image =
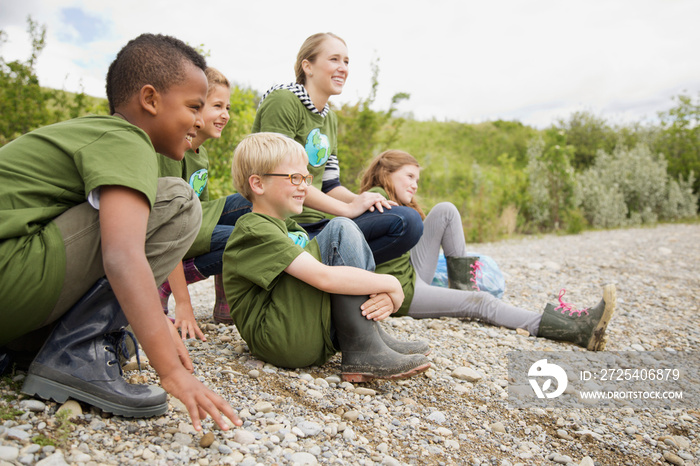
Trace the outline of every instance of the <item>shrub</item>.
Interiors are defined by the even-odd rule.
[[[687,180],[674,180],[667,174],[667,161],[663,156],[652,153],[647,144],[640,144],[632,149],[617,147],[611,155],[603,151],[599,151],[592,166],[577,176],[581,191],[583,208],[585,217],[592,226],[608,228],[629,225],[652,224],[660,220],[671,220],[694,217],[698,200],[692,191],[694,179],[692,172]]]

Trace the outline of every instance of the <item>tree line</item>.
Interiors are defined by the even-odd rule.
[[[674,107],[659,113],[657,123],[613,124],[589,112],[576,112],[544,129],[533,128],[516,121],[496,121],[472,124],[449,121],[419,121],[397,113],[397,104],[411,97],[407,93],[395,94],[387,110],[374,110],[379,81],[379,60],[372,62],[372,81],[369,96],[334,108],[339,120],[338,141],[342,183],[353,190],[358,188],[362,170],[373,156],[389,148],[405,150],[417,158],[422,167],[419,197],[427,211],[438,202],[449,200],[457,206],[462,214],[467,242],[490,241],[516,234],[558,231],[574,233],[590,228],[612,228],[681,220],[697,219],[700,163],[700,97],[683,94],[673,97]],[[0,146],[37,127],[88,114],[109,114],[106,99],[41,87],[35,72],[36,63],[45,45],[46,28],[28,18],[28,31],[33,46],[28,59],[8,62],[0,54]],[[210,162],[210,195],[218,198],[231,192],[230,158],[238,142],[250,132],[260,96],[257,90],[234,86],[231,95],[231,118],[220,139],[206,141]],[[0,30],[0,51],[7,35]]]

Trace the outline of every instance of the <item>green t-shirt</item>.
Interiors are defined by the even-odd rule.
[[[204,254],[210,251],[212,233],[220,218],[224,208],[226,199],[221,198],[210,201],[208,189],[208,169],[209,165],[208,152],[201,145],[197,151],[189,150],[185,153],[183,161],[177,161],[162,155],[158,156],[159,166],[159,176],[164,177],[168,176],[181,178],[188,182],[200,199],[202,208],[202,224],[194,242],[185,256],[186,259]]]
[[[249,213],[241,217],[229,239],[223,257],[223,273],[224,289],[234,322],[240,334],[256,357],[280,367],[296,368],[324,364],[336,351],[330,339],[331,316],[330,311],[330,295],[288,274],[284,270],[305,250],[320,260],[320,251],[316,239],[301,247],[288,235],[304,231],[292,220],[283,221],[263,214]]]
[[[390,274],[398,279],[402,287],[405,298],[402,305],[398,311],[391,315],[395,317],[406,316],[413,298],[415,290],[415,284],[417,275],[415,270],[410,261],[410,250],[399,257],[383,263],[376,266],[376,273]],[[379,193],[388,198],[387,194],[384,189],[377,187],[373,187],[368,191]]]
[[[36,327],[44,321],[54,306],[62,289],[66,265],[65,249],[60,232],[52,220],[71,208],[85,202],[90,191],[103,185],[117,185],[129,187],[144,194],[152,207],[156,196],[158,167],[156,154],[147,134],[139,128],[117,117],[107,116],[88,116],[44,127],[23,135],[0,149],[0,233],[0,345]]]
[[[270,93],[262,102],[256,114],[252,129],[252,133],[263,132],[275,132],[283,134],[295,140],[305,147],[309,160],[308,170],[314,177],[313,186],[321,190],[326,164],[331,154],[337,155],[337,117],[333,111],[329,111],[325,117],[309,111],[294,93],[287,89],[279,89]],[[303,212],[292,217],[296,222],[304,224],[315,223],[326,218],[324,213],[304,206]]]

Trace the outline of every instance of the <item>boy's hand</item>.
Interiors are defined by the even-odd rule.
[[[163,314],[165,317],[170,334],[175,346],[178,357],[183,367],[190,373],[194,373],[194,368],[187,349],[184,344],[177,330],[169,318]]]
[[[186,340],[188,338],[198,338],[203,341],[206,341],[206,337],[199,327],[196,321],[191,304],[188,302],[176,302],[175,313],[175,328],[180,329],[182,340]]]
[[[395,312],[393,301],[387,293],[370,294],[370,299],[363,303],[361,307],[363,316],[375,321],[380,321],[385,319]]]
[[[193,426],[197,431],[201,431],[201,421],[209,414],[219,427],[225,431],[229,429],[229,425],[223,420],[222,413],[237,426],[243,425],[231,406],[220,396],[209,389],[191,374],[181,369],[166,376],[161,376],[161,384],[166,391],[184,403],[191,418]]]

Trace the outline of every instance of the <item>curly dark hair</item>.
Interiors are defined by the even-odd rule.
[[[185,67],[188,62],[205,71],[207,66],[205,58],[193,48],[180,40],[171,36],[145,33],[130,41],[121,49],[109,68],[106,80],[106,92],[109,104],[110,114],[116,113],[114,109],[126,102],[145,85],[150,84],[160,92],[165,92],[173,85],[183,82],[185,78]]]

